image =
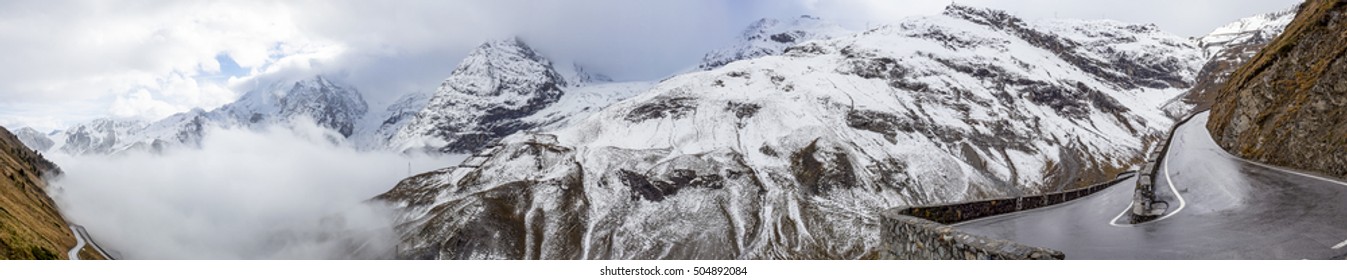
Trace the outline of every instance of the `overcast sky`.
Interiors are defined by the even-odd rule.
[[[47,131],[100,117],[155,119],[196,107],[211,109],[232,101],[260,81],[283,80],[323,73],[357,86],[372,102],[384,101],[412,91],[432,91],[466,53],[486,39],[518,34],[547,55],[573,58],[598,71],[621,80],[656,79],[694,65],[706,51],[727,45],[746,25],[759,18],[814,14],[857,30],[898,20],[908,16],[937,14],[951,1],[827,0],[750,1],[691,0],[663,1],[594,0],[590,1],[512,0],[460,1],[365,1],[354,0],[268,1],[59,1],[0,1],[0,125],[11,128],[31,126]],[[1126,22],[1155,23],[1166,31],[1183,36],[1199,36],[1219,26],[1242,17],[1289,8],[1299,0],[1149,0],[1115,1],[1018,0],[959,0],[960,4],[1004,9],[1025,18],[1113,19]]]

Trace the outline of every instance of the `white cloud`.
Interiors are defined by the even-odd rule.
[[[126,118],[131,117],[156,116],[161,117],[166,116],[178,111],[178,108],[165,102],[154,99],[148,91],[143,89],[123,96],[119,96],[111,105],[110,112],[114,117]]]
[[[20,0],[0,2],[0,85],[0,108],[51,108],[44,112],[0,111],[0,123],[23,124],[41,115],[54,116],[65,125],[115,113],[153,118],[164,108],[216,107],[262,81],[317,74],[338,75],[357,87],[372,101],[386,101],[411,91],[432,90],[470,50],[484,40],[520,33],[542,51],[587,63],[590,69],[621,79],[654,79],[696,65],[704,52],[724,46],[747,24],[761,17],[789,17],[811,13],[857,29],[896,21],[908,16],[939,13],[949,0],[886,1],[874,0],[721,1],[717,0],[655,1],[598,0],[393,1],[330,0],[272,1],[150,1],[120,4],[94,0],[58,1]],[[1152,22],[1181,35],[1200,33],[1240,17],[1290,6],[1297,0],[1187,1],[1145,0],[1141,3],[1045,0],[965,0],[958,3],[1004,9],[1028,18],[1062,17],[1087,18],[1109,17],[1132,22]],[[221,72],[216,57],[223,53],[252,73],[232,80],[199,78]],[[129,105],[113,108],[118,99],[134,98],[148,112],[127,112]]]
[[[172,150],[162,155],[136,153],[113,156],[88,156],[48,155],[64,169],[66,176],[54,181],[52,194],[62,211],[74,222],[85,226],[101,245],[131,259],[310,259],[387,258],[396,242],[388,212],[378,205],[366,204],[366,200],[389,189],[412,171],[419,172],[448,165],[461,158],[406,157],[395,153],[360,152],[332,140],[341,139],[340,135],[307,122],[299,122],[292,128],[255,131],[246,129],[209,131],[201,149]]]

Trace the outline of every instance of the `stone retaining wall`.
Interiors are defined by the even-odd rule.
[[[946,225],[979,218],[1053,205],[1089,195],[1133,176],[1124,172],[1111,181],[1073,190],[1030,196],[1002,199],[985,200],[953,204],[924,206],[900,207],[887,210],[881,216],[881,234],[880,257],[884,259],[925,259],[948,260],[1005,259],[1064,259],[1064,254],[1056,250],[1032,246],[960,232]]]
[[[1168,209],[1158,208],[1154,205],[1159,202],[1155,195],[1155,179],[1161,175],[1160,165],[1169,150],[1170,144],[1177,128],[1191,120],[1199,112],[1192,112],[1173,124],[1162,139],[1146,158],[1146,162],[1138,172],[1140,176],[1137,181],[1133,197],[1133,205],[1129,220],[1132,224],[1153,220],[1161,216]]]

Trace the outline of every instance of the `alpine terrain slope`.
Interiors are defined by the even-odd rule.
[[[36,152],[26,147],[15,134],[11,134],[6,128],[0,128],[0,177],[0,208],[0,260],[11,259],[64,259],[67,251],[77,244],[75,237],[48,194],[47,178],[61,174],[60,169]],[[95,254],[81,250],[80,253],[83,258],[97,258]]]
[[[601,83],[610,79],[604,76],[587,72],[578,66],[559,72],[552,62],[517,37],[486,42],[470,53],[442,83],[424,107],[411,116],[403,115],[401,119],[410,118],[389,141],[389,146],[401,151],[420,150],[448,153],[469,153],[483,147],[490,142],[520,131],[554,125],[578,118],[649,87],[648,82]]]
[[[896,206],[948,202],[1054,191],[1103,181],[1139,162],[1148,145],[1173,123],[1158,108],[1191,86],[1203,59],[1202,50],[1186,39],[1161,32],[1155,26],[1106,21],[1055,20],[1027,21],[999,11],[951,4],[941,15],[909,18],[895,25],[788,46],[781,54],[735,61],[713,69],[671,77],[634,96],[551,128],[520,120],[563,98],[564,80],[518,42],[492,42],[473,54],[485,61],[465,61],[400,137],[433,136],[445,149],[477,153],[461,165],[409,177],[378,198],[399,209],[400,257],[424,259],[852,259],[877,257],[879,211]],[[483,139],[510,134],[497,144]],[[431,126],[448,133],[428,133]],[[452,130],[465,124],[474,130]]]
[[[1218,28],[1207,35],[1196,39],[1198,44],[1207,60],[1198,73],[1194,86],[1186,93],[1165,105],[1165,111],[1173,117],[1183,116],[1189,112],[1208,110],[1214,102],[1217,92],[1229,78],[1231,73],[1251,58],[1260,50],[1279,35],[1285,27],[1296,15],[1296,6],[1285,10],[1263,14],[1241,19]]]
[[[1285,28],[1285,32],[1270,43],[1230,76],[1229,81],[1220,89],[1207,126],[1215,142],[1232,154],[1259,162],[1328,174],[1340,178],[1347,177],[1347,110],[1347,65],[1347,22],[1344,18],[1347,2],[1330,0],[1313,0],[1302,4],[1294,20]]]

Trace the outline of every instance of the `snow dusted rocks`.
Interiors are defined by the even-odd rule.
[[[147,124],[139,121],[105,119],[105,118],[74,126],[64,132],[66,139],[59,149],[63,152],[74,155],[95,154],[108,154],[124,150],[136,141],[130,140],[137,138],[135,134]]]
[[[1176,118],[1185,115],[1191,111],[1207,110],[1215,101],[1217,93],[1236,69],[1250,59],[1280,34],[1296,15],[1297,9],[1293,7],[1286,10],[1263,14],[1241,19],[1216,29],[1209,34],[1196,40],[1198,46],[1207,60],[1196,77],[1196,83],[1190,90],[1178,99],[1173,100],[1164,106],[1164,110],[1171,116]]]
[[[523,122],[518,119],[530,115],[559,100],[566,82],[552,67],[551,62],[539,55],[517,38],[486,42],[468,55],[443,83],[424,109],[417,113],[414,119],[397,133],[396,140],[404,149],[423,148],[452,153],[470,152],[482,147],[488,142],[518,131],[533,127],[533,124]]]
[[[1296,6],[1284,10],[1243,18],[1225,25],[1214,30],[1207,35],[1197,39],[1198,45],[1203,50],[1203,55],[1210,59],[1214,58],[1229,49],[1248,44],[1265,44],[1281,34],[1283,30],[1294,18],[1297,12]],[[1257,52],[1257,50],[1245,50],[1249,52]]]
[[[789,19],[762,19],[752,24],[741,34],[736,43],[729,47],[707,53],[698,68],[704,70],[716,68],[735,61],[780,54],[788,47],[812,40],[820,40],[849,35],[851,32],[837,25],[819,18],[807,15],[803,15],[797,18]]]
[[[877,257],[879,212],[895,206],[949,202],[1052,191],[1104,181],[1140,159],[1144,139],[1153,138],[1171,123],[1157,108],[1191,84],[1201,51],[1181,38],[1161,33],[1152,26],[1103,21],[1065,21],[1027,22],[998,11],[952,6],[942,15],[916,18],[851,36],[805,42],[785,49],[782,55],[760,57],[667,79],[636,96],[560,125],[512,135],[485,149],[469,163],[408,178],[380,197],[400,210],[401,256],[411,258],[474,259],[693,259],[845,259]]]
[[[603,84],[610,79],[601,75],[590,73],[577,66],[561,74],[548,59],[540,55],[518,38],[486,42],[471,53],[441,85],[425,107],[392,137],[391,145],[400,150],[430,150],[448,153],[470,153],[493,141],[517,132],[557,123],[581,113],[595,111],[613,102],[629,96],[647,87],[648,83],[629,83]]]

